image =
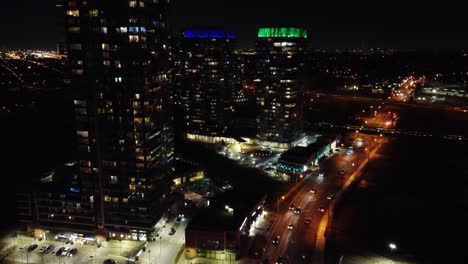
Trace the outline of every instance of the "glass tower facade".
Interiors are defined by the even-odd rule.
[[[303,69],[307,37],[307,33],[305,29],[297,28],[260,28],[258,32],[257,47],[257,77],[256,81],[257,95],[257,102],[259,106],[259,114],[257,118],[257,136],[260,141],[269,142],[278,147],[287,147],[297,139],[302,130],[303,102],[303,91],[304,89],[301,74]]]
[[[185,121],[186,119],[186,130],[189,134],[213,137],[223,136],[227,133],[230,126],[230,117],[233,111],[233,103],[240,95],[242,87],[239,80],[240,76],[236,67],[237,60],[235,60],[233,46],[234,34],[222,30],[206,29],[188,29],[183,32],[181,40],[181,46],[180,67],[181,72],[180,77],[183,81],[177,82],[184,86],[178,90],[185,91],[187,99]]]
[[[79,191],[83,200],[89,203],[96,211],[96,215],[90,220],[101,232],[113,238],[121,234],[145,241],[162,212],[166,192],[169,186],[170,162],[173,152],[172,114],[170,110],[171,66],[171,54],[168,24],[168,16],[170,5],[169,0],[140,0],[132,1],[124,0],[104,1],[100,0],[74,1],[66,1],[67,44],[72,87],[75,97],[74,103],[75,109],[80,187]]]

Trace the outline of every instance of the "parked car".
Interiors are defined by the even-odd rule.
[[[293,224],[292,223],[288,225],[288,230],[292,230],[293,228]]]
[[[105,264],[117,264],[117,261],[113,259],[107,259],[102,263]]]
[[[72,249],[68,251],[67,256],[70,257],[74,256],[77,252],[77,248],[72,248]]]
[[[37,248],[39,246],[37,244],[33,244],[31,245],[27,248],[28,252],[30,252]]]
[[[46,249],[45,248],[44,253],[48,253],[55,249],[55,246],[53,245],[48,245]]]
[[[173,228],[171,228],[169,232],[169,235],[174,235],[176,232],[177,231]]]
[[[55,252],[56,256],[60,256],[65,249],[65,247],[62,247],[60,248]]]
[[[310,218],[306,218],[304,221],[305,224],[310,224],[311,223],[311,219]]]
[[[48,246],[44,245],[40,247],[39,251],[40,253],[44,253],[45,249],[46,250],[47,247]]]
[[[72,249],[69,247],[65,247],[62,251],[61,255],[63,256],[67,256],[68,252]]]

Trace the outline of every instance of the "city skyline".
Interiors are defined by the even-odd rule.
[[[0,259],[6,263],[121,264],[253,263],[276,264],[462,263],[464,243],[453,241],[453,234],[468,234],[468,180],[468,83],[466,46],[468,38],[462,8],[446,2],[440,5],[396,2],[360,3],[319,2],[291,0],[280,4],[272,1],[84,0],[19,0],[6,3],[8,14],[0,12],[0,30],[7,39],[0,39],[0,110],[3,189],[0,194],[3,219],[0,225]],[[4,48],[12,44],[30,48]]]
[[[233,31],[237,36],[239,48],[254,48],[257,28],[265,26],[275,26],[292,25],[304,27],[310,32],[309,47],[322,49],[347,48],[386,48],[420,50],[458,50],[468,47],[467,27],[463,20],[463,9],[459,3],[447,1],[442,5],[431,3],[406,3],[402,1],[384,3],[377,5],[363,2],[359,3],[342,3],[334,2],[322,3],[294,0],[280,8],[266,1],[249,2],[244,0],[239,1],[219,2],[210,0],[196,1],[174,1],[172,34],[177,35],[186,27],[218,27]],[[59,0],[47,0],[41,1],[23,0],[7,2],[0,12],[0,31],[5,33],[0,39],[0,47],[13,48],[55,48],[57,42],[63,40],[65,28],[59,15],[61,11],[56,6]],[[23,18],[18,22],[18,17]]]

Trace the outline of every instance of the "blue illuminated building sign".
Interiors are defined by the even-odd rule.
[[[188,29],[184,31],[184,38],[221,38],[234,39],[235,37],[234,33],[232,32],[228,32],[223,30],[213,29]]]

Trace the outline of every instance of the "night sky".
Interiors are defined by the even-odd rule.
[[[246,48],[253,47],[256,35],[256,29],[261,26],[278,25],[295,25],[304,26],[309,29],[310,46],[318,48],[357,48],[361,47],[374,48],[378,47],[421,50],[448,49],[468,49],[468,24],[466,20],[462,1],[418,1],[391,1],[387,0],[377,1],[336,1],[290,0],[284,1],[268,0],[175,0],[173,28],[174,33],[187,26],[206,26],[226,28],[235,32],[238,37],[239,46]],[[64,30],[59,11],[55,6],[57,0],[12,0],[3,2],[0,11],[0,47],[15,48],[33,47],[54,48],[56,42],[60,40]]]

